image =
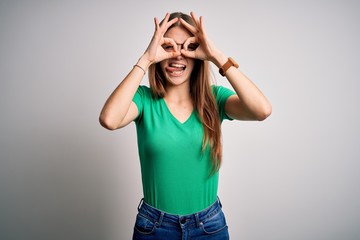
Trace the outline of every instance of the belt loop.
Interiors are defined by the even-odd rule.
[[[144,198],[142,198],[138,206],[138,211],[139,211],[144,200]]]
[[[200,226],[199,215],[199,213],[195,213],[197,214],[194,214],[196,225],[197,228],[201,227]]]
[[[163,219],[165,213],[163,212],[161,212],[158,222],[158,226],[161,226]]]
[[[221,208],[222,208],[222,204],[219,197],[217,197],[217,200]]]

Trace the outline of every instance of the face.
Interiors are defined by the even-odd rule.
[[[190,78],[194,65],[195,59],[185,57],[181,55],[179,57],[163,60],[160,64],[161,68],[166,79],[168,84],[175,85],[179,85],[184,84],[189,82]],[[173,39],[177,45],[179,51],[182,47],[183,49],[183,44],[188,38],[192,36],[187,30],[180,26],[175,27],[171,28],[165,33],[164,37]],[[163,46],[166,51],[174,51],[173,46]],[[190,45],[189,48],[190,50]]]

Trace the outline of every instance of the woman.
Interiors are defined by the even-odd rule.
[[[167,14],[161,23],[155,17],[155,32],[147,49],[129,73],[109,97],[104,106],[100,115],[100,124],[106,128],[112,130],[124,127],[134,120],[137,128],[138,145],[141,167],[144,198],[139,205],[139,210],[134,229],[133,239],[175,240],[180,239],[229,239],[228,230],[220,201],[217,196],[218,174],[222,158],[220,125],[223,119],[252,120],[263,120],[271,114],[271,105],[257,87],[244,75],[239,71],[237,63],[220,51],[209,39],[205,31],[202,16],[198,20],[193,12],[191,16],[181,13]],[[215,64],[230,83],[235,91],[219,86],[211,86],[209,62]],[[148,70],[150,88],[139,85]]]

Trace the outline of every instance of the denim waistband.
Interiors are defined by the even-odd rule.
[[[139,214],[141,214],[148,218],[152,219],[156,225],[160,226],[164,222],[171,223],[177,225],[181,224],[181,226],[194,224],[198,227],[205,221],[220,212],[221,212],[222,205],[219,198],[212,204],[212,205],[205,209],[199,212],[187,215],[178,215],[167,213],[153,207],[148,204],[142,199],[139,204],[138,208]]]

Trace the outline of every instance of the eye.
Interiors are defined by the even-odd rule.
[[[163,46],[162,44],[163,49],[168,52],[173,52],[174,51],[174,47],[172,45],[168,45],[164,44]]]
[[[187,48],[188,48],[188,51],[195,51],[197,49],[198,45],[197,43],[190,43]]]

